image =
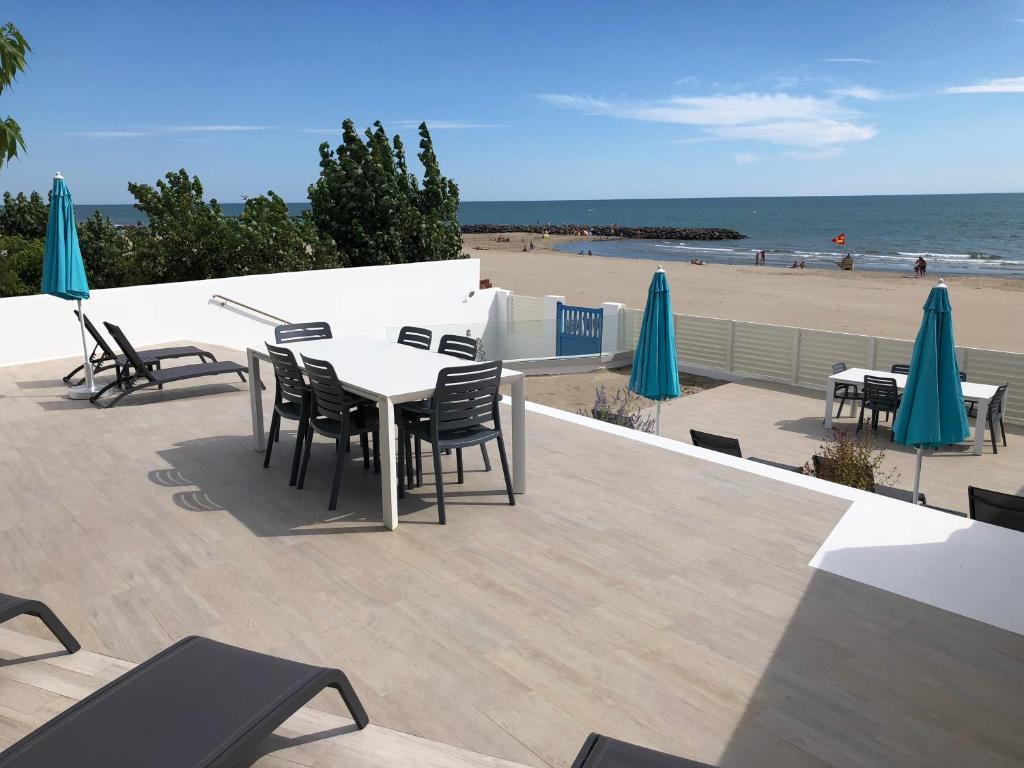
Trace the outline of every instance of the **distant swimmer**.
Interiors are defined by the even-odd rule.
[[[836,262],[836,264],[840,269],[850,271],[854,270],[854,261],[851,254],[847,253],[840,261]]]

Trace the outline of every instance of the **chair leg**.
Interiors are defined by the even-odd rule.
[[[847,399],[845,395],[841,397],[838,408],[835,415],[835,419],[841,417],[843,407]],[[851,407],[852,409],[852,404]]]
[[[345,461],[344,454],[339,452],[336,457],[336,463],[328,509],[328,511],[335,511],[337,507],[337,501],[343,469]]]
[[[380,458],[380,436],[379,432],[374,432],[372,435],[372,443],[373,451],[372,451],[374,471],[377,475],[381,472]]]
[[[464,483],[464,474],[463,453],[461,448],[456,448],[457,472],[457,481],[460,485]]]
[[[407,462],[406,458],[407,450],[406,439],[401,420],[399,418],[398,427],[397,473],[397,494],[399,499],[404,499],[404,493],[407,482]]]
[[[432,443],[432,450],[437,498],[439,524],[444,525],[446,524],[444,497],[443,480],[441,468],[441,460],[440,451],[437,443]]]
[[[296,442],[293,456],[292,465],[289,481],[289,486],[296,485],[302,451],[302,446],[306,431],[312,431],[305,419],[300,418],[296,436]]]
[[[422,440],[416,436],[415,441],[415,452],[416,474],[416,483],[417,487],[422,487],[423,483]]]
[[[499,455],[502,467],[505,483],[510,505],[515,505],[515,500],[507,456],[506,450],[503,438],[500,433],[496,439],[498,445]]]
[[[491,465],[487,448],[485,443],[482,443],[480,446],[485,469],[486,472],[490,472],[492,468]]]
[[[405,465],[403,469],[407,477],[407,484],[409,488],[415,487],[416,480],[414,467],[413,450],[412,451],[413,443],[411,434],[408,430],[404,430]]]
[[[1003,419],[1002,414],[1000,414],[999,421],[1002,438],[1003,443],[1005,448],[1007,445],[1005,427]]]
[[[863,426],[865,405],[862,400],[862,402],[859,413],[858,421],[856,431],[858,433],[862,430]]]
[[[24,612],[39,619],[50,631],[64,647],[69,654],[73,654],[79,650],[81,646],[70,631],[52,611],[49,607],[44,604],[33,601],[32,607]]]
[[[364,469],[368,469],[370,466],[369,452],[368,437],[367,433],[362,433],[360,436],[360,444],[362,449]]]
[[[308,428],[305,433],[303,443],[303,455],[300,470],[297,481],[297,489],[300,490],[303,488],[311,452],[311,447],[313,435],[313,428]]]
[[[280,414],[275,410],[272,416],[270,428],[265,453],[265,457],[263,465],[264,468],[269,467],[270,463],[273,445],[276,441],[280,425]]]
[[[997,438],[995,428],[995,420],[993,415],[990,410],[987,420],[994,454],[998,454],[997,443]]]

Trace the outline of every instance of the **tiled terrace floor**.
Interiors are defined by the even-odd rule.
[[[271,469],[263,471],[249,435],[248,394],[237,382],[176,388],[105,411],[62,399],[57,380],[70,364],[44,363],[0,370],[0,589],[48,600],[90,651],[139,662],[184,635],[195,633],[348,671],[373,723],[532,766],[567,766],[591,729],[724,766],[1019,765],[1024,759],[1024,638],[808,567],[807,563],[846,509],[842,500],[647,446],[536,414],[528,415],[528,491],[514,508],[503,503],[499,476],[471,470],[463,487],[452,490],[447,527],[437,526],[432,490],[421,488],[405,501],[398,531],[381,530],[377,477],[353,463],[347,470],[337,515],[325,511],[332,446],[318,442],[305,491],[287,487],[288,433]],[[0,747],[51,715],[52,703],[27,712],[7,709],[0,681]],[[15,629],[35,632],[35,624],[17,621]]]

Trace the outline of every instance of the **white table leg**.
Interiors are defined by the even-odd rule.
[[[832,416],[834,401],[835,387],[833,382],[829,381],[826,391],[826,399],[824,425],[826,429],[832,428]]]
[[[513,473],[513,491],[518,494],[524,494],[526,489],[526,376],[522,375],[512,381],[511,391],[512,405]]]
[[[265,434],[263,420],[262,388],[260,372],[260,360],[250,348],[247,352],[247,360],[249,371],[249,382],[252,426],[256,452],[263,451],[265,447]]]
[[[987,424],[987,417],[989,406],[989,399],[982,399],[978,401],[974,440],[974,451],[975,455],[982,455],[983,451],[985,435],[985,431]]]
[[[378,408],[380,424],[379,438],[381,443],[380,448],[383,524],[388,528],[394,530],[398,524],[398,509],[396,465],[397,459],[397,431],[395,421],[395,406],[390,398],[385,397],[378,400]]]

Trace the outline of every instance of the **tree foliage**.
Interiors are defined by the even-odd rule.
[[[0,296],[16,296],[29,295],[38,293],[41,285],[44,241],[39,239],[29,239],[18,236],[0,235]]]
[[[0,211],[0,233],[22,237],[28,239],[45,238],[48,219],[48,203],[45,203],[38,192],[32,191],[28,197],[23,192],[12,196],[10,192],[3,192],[3,207]]]
[[[419,125],[420,149],[418,157],[424,169],[422,186],[408,168],[404,147],[398,135],[391,142],[379,120],[360,137],[351,118],[343,121],[341,142],[333,151],[326,141],[320,147],[320,178],[308,188],[312,219],[318,229],[334,241],[352,266],[360,266],[458,258],[461,254],[461,231],[457,220],[458,186],[442,174],[426,123]]]
[[[14,23],[8,22],[0,28],[0,94],[13,84],[19,72],[24,71],[26,64],[26,56],[32,49]],[[26,149],[19,124],[13,117],[9,116],[0,120],[0,167],[18,155],[18,151]]]

